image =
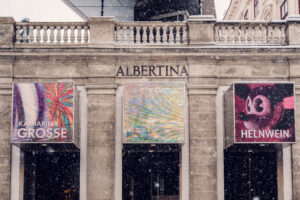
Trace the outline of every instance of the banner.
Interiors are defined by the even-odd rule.
[[[294,83],[234,83],[234,105],[235,143],[284,143],[295,142],[295,134],[294,87]]]
[[[184,142],[184,108],[185,90],[184,83],[141,83],[137,84],[124,84],[124,99],[123,122],[123,142],[134,143],[134,142],[141,143],[180,143]]]
[[[12,143],[64,143],[73,142],[74,138],[74,129],[73,125],[74,113],[74,83],[14,83],[13,90],[12,135],[11,139]]]

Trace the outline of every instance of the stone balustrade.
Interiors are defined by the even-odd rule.
[[[115,43],[118,45],[183,45],[188,43],[187,22],[167,22],[169,23],[163,22],[117,22],[115,28]]]
[[[247,21],[235,22],[226,21],[222,22],[217,22],[215,25],[215,43],[221,45],[219,44],[226,45],[287,45],[287,38],[286,34],[287,28],[287,23],[284,21],[272,22],[266,23],[268,22],[245,22]]]
[[[71,23],[37,22],[30,22],[18,23],[14,22],[13,18],[0,18],[0,33],[5,36],[1,42],[2,48],[9,46],[24,47],[39,47],[44,46],[56,48],[58,47],[73,46],[112,47],[139,46],[139,47],[148,46],[188,46],[192,47],[205,46],[269,46],[300,45],[300,40],[296,33],[300,27],[300,20],[292,18],[284,21],[265,22],[261,21],[217,21],[212,18],[207,18],[199,16],[191,16],[187,21],[181,22],[118,22],[112,17],[92,18],[86,22]],[[1,33],[1,26],[4,28]]]
[[[15,38],[16,36],[15,43],[18,44],[24,44],[45,45],[82,45],[90,43],[89,30],[89,25],[86,23],[57,23],[29,22],[31,23],[26,22],[24,23],[16,23],[15,28],[16,32],[15,33]]]

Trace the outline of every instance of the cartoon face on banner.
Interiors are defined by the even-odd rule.
[[[12,143],[18,143],[53,142],[51,143],[62,142],[72,142],[73,138],[73,113],[74,87],[73,83],[14,83],[13,92],[13,109],[12,132]]]
[[[124,84],[124,102],[123,125],[123,142],[138,143],[179,143],[184,142],[184,105],[185,89],[183,83],[142,83],[138,84]]]
[[[295,128],[294,105],[294,87],[293,83],[234,83],[235,119],[235,142],[255,143],[256,142],[268,143],[285,142],[295,142]]]

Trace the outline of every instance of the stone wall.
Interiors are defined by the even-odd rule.
[[[214,20],[203,22],[195,20],[189,24],[189,44],[183,47],[177,46],[136,46],[111,46],[114,41],[104,41],[104,38],[112,39],[112,35],[101,38],[99,33],[101,26],[95,27],[91,40],[96,42],[89,46],[63,47],[50,46],[42,47],[38,45],[29,47],[16,45],[10,48],[0,43],[0,154],[0,199],[8,200],[10,188],[10,155],[11,89],[11,82],[56,81],[73,81],[78,85],[85,86],[88,92],[88,111],[87,196],[89,200],[112,200],[114,195],[115,157],[115,103],[117,87],[128,82],[185,82],[188,90],[189,124],[189,152],[190,166],[189,200],[212,200],[217,199],[217,165],[219,161],[217,156],[216,131],[216,97],[218,86],[230,86],[233,81],[294,81],[297,88],[296,92],[299,93],[300,77],[300,49],[295,45],[300,44],[297,37],[292,32],[288,32],[288,37],[293,39],[290,46],[218,46],[214,44]],[[189,76],[134,77],[132,76],[116,77],[118,66],[149,65],[162,65],[185,65]],[[298,143],[293,146],[293,199],[300,199],[300,188],[297,177],[300,176],[300,147]],[[108,34],[113,34],[112,22],[106,19],[102,27]],[[290,24],[293,28],[298,29],[299,23]],[[95,20],[91,27],[103,22]],[[297,139],[299,134],[299,128],[297,124]],[[296,107],[300,106],[298,97]],[[297,109],[297,119],[300,117]],[[103,42],[108,46],[102,47]]]

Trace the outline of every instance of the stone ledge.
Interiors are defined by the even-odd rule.
[[[115,95],[116,93],[117,85],[102,85],[90,84],[86,84],[85,86],[87,90],[89,96],[90,95]]]
[[[15,22],[14,18],[12,17],[0,17],[0,24],[14,24]]]
[[[199,86],[195,85],[189,85],[187,86],[188,90],[188,94],[191,95],[216,95],[218,87],[217,85],[203,85]]]

